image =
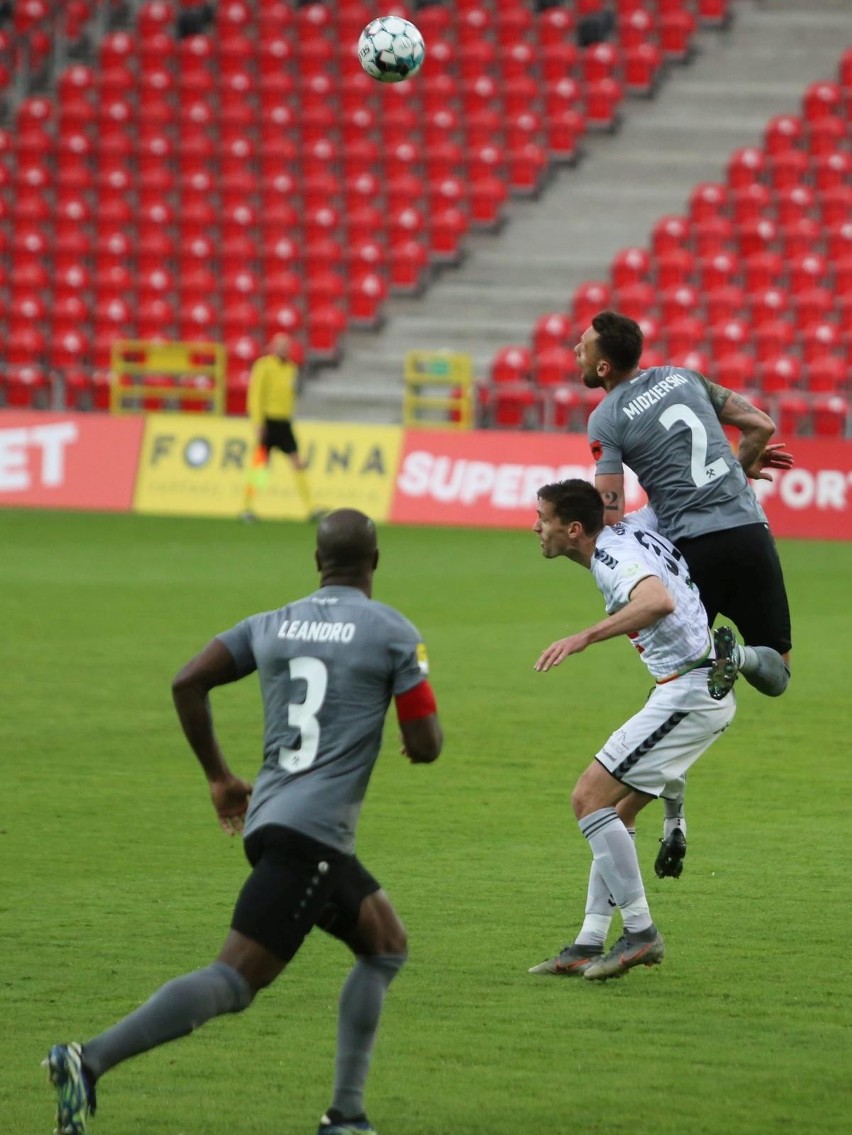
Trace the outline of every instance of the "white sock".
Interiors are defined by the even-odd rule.
[[[641,931],[651,925],[652,921],[649,911],[635,847],[627,829],[613,808],[602,808],[588,815],[579,821],[580,828],[590,845],[594,859],[606,884],[622,915],[625,931]]]

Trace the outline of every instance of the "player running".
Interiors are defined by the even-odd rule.
[[[407,934],[387,895],[354,854],[356,823],[382,740],[383,723],[390,701],[394,699],[405,753],[412,763],[430,763],[438,757],[443,743],[423,645],[415,627],[396,610],[371,599],[373,574],[378,562],[375,525],[362,512],[346,508],[329,514],[318,526],[316,557],[322,583],[317,591],[278,610],[257,614],[218,636],[181,670],[172,686],[181,726],[209,781],[212,801],[222,827],[231,834],[244,827],[244,848],[252,870],[235,904],[230,931],[214,962],[167,983],[142,1006],[89,1042],[53,1045],[46,1062],[57,1096],[58,1135],[85,1135],[87,1114],[96,1111],[95,1085],[103,1075],[122,1061],[185,1035],[218,1015],[242,1012],[284,969],[315,925],[342,941],[356,957],[340,995],[333,1103],[320,1120],[319,1135],[376,1135],[363,1109],[363,1093],[383,1003],[389,985],[406,960]],[[231,772],[215,738],[208,696],[210,690],[258,672],[264,707],[264,759],[254,787]],[[294,1068],[299,1066],[298,1041],[290,1045]]]

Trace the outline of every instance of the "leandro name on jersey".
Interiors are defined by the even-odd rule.
[[[353,622],[334,622],[299,620],[284,620],[278,632],[278,638],[283,639],[313,642],[327,642],[348,644],[354,639],[356,628]]]

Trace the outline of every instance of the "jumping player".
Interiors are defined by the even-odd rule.
[[[619,522],[624,514],[624,464],[633,469],[656,514],[660,530],[683,553],[706,610],[710,627],[720,614],[735,624],[746,645],[738,645],[729,626],[714,631],[716,662],[707,677],[712,697],[725,698],[739,673],[762,694],[778,697],[788,686],[791,643],[790,613],[780,560],[765,515],[747,478],[772,480],[771,469],[788,469],[793,459],[780,444],[768,444],[776,428],[771,418],[741,396],[686,368],[667,366],[639,370],[644,335],[634,319],[606,310],[595,316],[574,350],[585,386],[606,390],[606,396],[589,417],[588,438],[596,465],[595,484],[605,499],[607,523]],[[685,850],[684,814],[669,807],[657,869],[659,875],[679,875]],[[732,426],[740,432],[739,452],[735,458],[722,426]]]

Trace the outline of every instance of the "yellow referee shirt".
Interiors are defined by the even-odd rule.
[[[247,408],[250,419],[255,426],[259,427],[268,419],[291,420],[295,408],[298,374],[298,366],[290,360],[284,361],[274,355],[265,355],[256,360],[251,370],[247,394]]]

